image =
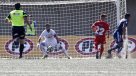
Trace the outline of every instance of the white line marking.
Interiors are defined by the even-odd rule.
[[[136,73],[135,71],[0,71],[0,73],[126,73],[124,74],[129,73],[133,73],[131,74]]]

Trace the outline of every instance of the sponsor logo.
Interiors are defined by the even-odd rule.
[[[13,40],[9,40],[5,45],[5,50],[9,53],[14,55],[18,55],[19,53],[19,43],[16,47],[12,48]],[[28,53],[33,49],[33,45],[32,41],[26,38],[25,37],[25,41],[23,54],[27,54]],[[14,49],[14,50],[13,51],[13,49]]]
[[[81,54],[84,55],[91,55],[96,53],[94,50],[94,38],[85,38],[80,40],[76,43],[75,47],[76,51]]]
[[[132,38],[128,38],[128,43],[127,44],[128,50],[130,53],[134,53],[132,52],[136,51],[136,39]],[[111,47],[115,46],[116,45],[115,41],[113,41],[110,46]]]

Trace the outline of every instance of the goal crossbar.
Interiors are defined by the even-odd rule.
[[[114,2],[118,0],[74,0],[72,1],[51,1],[37,2],[19,2],[23,5],[55,5],[66,4],[70,4],[83,3],[91,3],[95,2],[93,3],[98,2]],[[12,2],[9,1],[5,2],[1,2],[2,5],[13,5],[17,2]]]

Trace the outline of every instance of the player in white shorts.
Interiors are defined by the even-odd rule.
[[[56,49],[57,50],[62,50],[67,58],[70,59],[69,55],[68,54],[66,49],[64,48],[66,47],[62,47],[60,42],[57,36],[55,31],[52,29],[50,29],[51,25],[47,24],[46,24],[45,28],[46,26],[46,28],[41,34],[39,37],[38,41],[40,50],[44,53],[43,59],[44,58],[48,57],[48,51],[50,51],[51,53],[51,51]],[[41,39],[44,38],[44,39],[41,43]]]

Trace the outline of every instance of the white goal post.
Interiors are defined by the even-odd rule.
[[[4,20],[11,10],[12,11],[14,8],[14,4],[18,2],[20,2],[22,6],[21,9],[23,9],[27,14],[31,15],[30,20],[34,21],[35,28],[36,32],[36,35],[30,36],[26,36],[26,42],[25,46],[26,46],[24,53],[24,57],[27,58],[37,58],[42,57],[42,53],[36,46],[38,38],[41,32],[45,29],[45,25],[46,23],[51,24],[53,29],[55,30],[58,35],[62,40],[63,46],[64,46],[68,49],[68,53],[71,57],[76,58],[83,58],[87,57],[94,56],[94,53],[92,53],[93,41],[94,31],[93,33],[89,26],[99,19],[99,16],[104,13],[108,15],[107,20],[107,21],[110,25],[110,30],[112,34],[114,30],[115,29],[118,22],[123,17],[126,12],[126,0],[1,0],[0,3],[0,12],[1,10],[0,17],[0,44],[1,42],[0,49],[0,57],[5,58],[12,58],[17,57],[19,52],[17,47],[16,51],[12,51],[11,48],[12,39],[11,32],[11,26],[8,22],[7,24]],[[62,51],[57,51],[57,53],[54,53],[49,56],[57,58],[60,57],[64,57],[63,53],[60,52]],[[109,46],[112,41],[112,37],[110,37],[105,46],[105,52],[106,52]]]

